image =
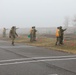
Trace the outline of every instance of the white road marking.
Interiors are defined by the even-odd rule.
[[[44,57],[36,57],[26,58],[14,59],[4,60],[0,60],[0,62],[5,62],[12,61],[16,61],[29,60],[36,60],[41,59],[39,60],[48,59],[52,59],[63,58],[67,58],[71,57],[69,58],[76,57],[76,55],[69,55],[67,56],[56,56]]]
[[[65,58],[61,59],[51,59],[39,60],[37,61],[57,61],[68,60],[75,60],[76,58]]]
[[[9,65],[21,64],[30,63],[34,63],[47,61],[56,61],[69,60],[75,60],[76,58],[65,58],[61,59],[51,59],[39,60],[35,60],[23,61],[17,62],[5,63],[1,63],[0,66]]]

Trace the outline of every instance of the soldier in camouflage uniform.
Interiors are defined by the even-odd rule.
[[[30,42],[33,42],[33,26],[30,31]]]
[[[60,44],[63,45],[64,33],[64,31],[67,29],[62,29],[62,26],[60,26]]]
[[[7,30],[9,29],[3,28],[3,37],[6,37],[6,30]]]
[[[33,41],[36,41],[36,34],[37,30],[35,29],[35,25],[33,28]]]
[[[35,26],[33,26],[30,31],[30,42],[36,41],[36,35],[37,29],[36,31]]]
[[[9,35],[9,39],[10,37],[12,41],[12,45],[14,45],[14,42],[15,38],[19,35],[16,33],[16,29],[15,26],[13,26],[10,31]]]

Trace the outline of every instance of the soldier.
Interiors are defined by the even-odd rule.
[[[55,45],[60,45],[60,27],[57,27],[56,34],[56,41]]]
[[[36,34],[37,30],[35,29],[35,25],[33,28],[33,41],[36,41]]]
[[[14,25],[11,29],[9,34],[9,38],[11,38],[12,42],[13,47],[14,45],[14,41],[17,35],[18,36],[17,32],[16,34],[16,30],[15,27]]]
[[[63,43],[64,31],[67,29],[62,29],[62,26],[60,26],[60,34],[61,32],[60,37],[60,44],[63,45]]]
[[[34,32],[33,28],[33,26],[30,31],[30,42],[33,42],[33,30]]]
[[[14,26],[15,28],[15,31],[18,29],[20,28],[16,28],[16,26]]]
[[[3,37],[6,37],[6,30],[7,30],[9,29],[3,28]]]

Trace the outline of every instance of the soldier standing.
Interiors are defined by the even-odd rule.
[[[9,29],[3,28],[3,37],[6,37],[6,30],[7,30]]]
[[[63,44],[64,32],[66,29],[62,29],[62,26],[60,26],[60,34],[61,32],[60,37],[60,44],[63,45]]]
[[[30,42],[33,42],[33,30],[34,32],[33,28],[33,26],[30,31]]]
[[[56,41],[55,45],[60,45],[60,27],[57,27],[56,34]]]
[[[33,28],[33,41],[36,41],[36,34],[37,30],[35,29],[35,25]]]
[[[13,26],[10,31],[9,35],[9,39],[10,37],[12,41],[12,45],[14,46],[14,41],[17,35],[18,36],[17,32],[16,34],[16,30],[14,26]]]

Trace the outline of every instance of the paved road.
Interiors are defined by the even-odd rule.
[[[2,41],[0,39],[0,75],[76,75],[76,55],[75,55],[68,53],[61,52],[53,50],[49,50],[44,48],[37,47],[24,45],[20,44],[16,44],[15,46],[10,45],[10,42]]]

